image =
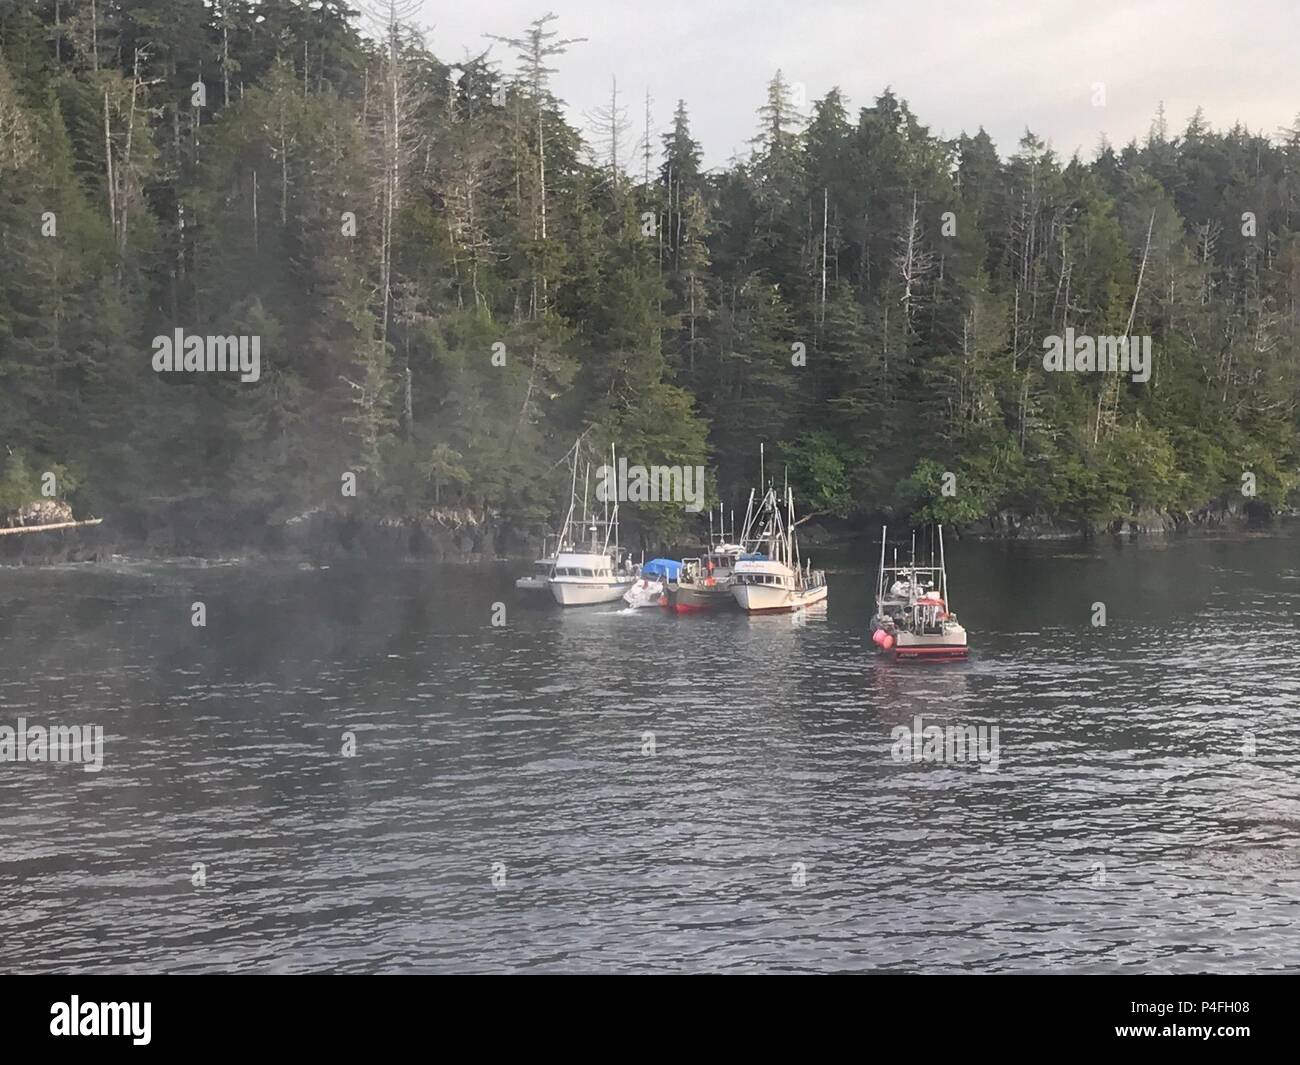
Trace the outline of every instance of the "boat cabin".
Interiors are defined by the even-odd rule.
[[[794,573],[782,563],[771,560],[741,560],[737,564],[732,580],[734,584],[744,586],[754,586],[761,585],[778,587],[789,590],[795,588]]]
[[[610,578],[614,577],[612,563],[608,560],[602,564],[598,563],[593,567],[556,566],[550,575],[561,577]]]

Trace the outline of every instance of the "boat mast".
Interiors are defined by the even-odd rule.
[[[775,501],[773,491],[769,488],[765,492],[760,513],[762,522],[761,535],[763,539],[764,549],[769,556],[775,556],[776,552],[774,515]]]
[[[787,526],[785,531],[787,547],[787,564],[793,561],[792,568],[798,573],[800,566],[797,542],[794,536],[794,516],[792,492],[788,485],[788,473],[787,475],[786,494]]]
[[[946,578],[946,564],[944,558],[943,537],[941,523],[938,527],[938,535],[940,555],[940,563],[942,598],[945,605],[943,609],[948,610],[948,598]]]
[[[882,535],[880,559],[880,564],[878,576],[878,587],[877,600],[883,599],[885,576],[887,525],[882,525]]]
[[[619,552],[619,532],[618,523],[619,501],[616,492],[612,513],[612,530],[615,551],[614,560],[617,564]],[[604,552],[608,553],[609,542],[611,531],[611,516],[607,512],[606,523],[606,531]],[[611,468],[617,470],[615,445],[611,442]],[[608,511],[608,499],[606,505]]]
[[[766,501],[768,512],[768,539],[770,547],[770,552],[774,558],[784,562],[789,560],[782,555],[785,546],[781,527],[781,519],[774,487],[768,490]]]
[[[569,541],[572,536],[572,526],[577,497],[576,492],[576,479],[580,461],[579,446],[581,438],[575,443],[572,449],[571,485],[570,504],[563,528],[560,535],[561,542],[557,547],[557,554],[565,548],[565,543]],[[572,545],[576,550],[579,541],[573,538]]]
[[[790,546],[785,539],[785,519],[781,517],[781,506],[776,497],[776,488],[775,484],[772,488],[772,545],[781,551],[781,561],[789,566],[790,560]]]
[[[798,571],[798,560],[794,555],[793,516],[792,495],[788,483],[788,465],[783,470],[783,501],[786,506],[787,515],[785,519],[784,540],[786,553],[785,564]]]
[[[588,493],[590,474],[590,462],[587,462],[584,477],[583,512],[583,530],[584,538],[587,531],[588,517],[587,502],[588,504]],[[594,529],[591,538],[594,547]]]

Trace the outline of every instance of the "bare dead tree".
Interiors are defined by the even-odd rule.
[[[652,106],[653,102],[648,86],[644,95],[644,122],[642,136],[636,148],[643,156],[643,184],[646,189],[650,188],[652,164],[654,149],[652,127]]]
[[[903,292],[899,301],[903,307],[905,331],[911,332],[914,307],[917,297],[917,291],[934,268],[934,255],[923,248],[922,242],[923,234],[919,218],[918,197],[914,191],[910,218],[899,238],[899,251],[893,262],[903,283]]]
[[[38,159],[38,147],[32,126],[21,107],[12,77],[5,68],[0,67],[0,154],[0,166],[6,166],[15,170],[19,169]]]
[[[381,314],[380,344],[387,345],[392,309],[392,262],[396,218],[400,208],[407,168],[417,149],[416,136],[413,129],[413,115],[417,105],[417,95],[409,84],[402,52],[401,39],[404,29],[421,7],[419,0],[385,0],[382,4],[369,6],[366,11],[382,25],[386,44],[382,66],[383,99],[379,111],[379,165],[381,180],[379,188],[380,210],[380,280]]]
[[[474,305],[490,313],[490,304],[478,287],[480,265],[496,258],[495,247],[484,219],[482,205],[489,200],[488,188],[498,165],[499,147],[491,138],[481,135],[479,116],[455,106],[455,93],[450,96],[448,121],[453,130],[451,146],[446,154],[445,179],[441,189],[453,251],[453,268],[458,282],[457,295],[463,306],[461,274],[461,252],[468,257],[469,282]],[[456,65],[469,77],[473,77],[485,67],[486,52]]]
[[[1124,344],[1128,341],[1133,325],[1150,254],[1152,235],[1157,209],[1153,208],[1150,217],[1133,297],[1123,339]],[[1111,399],[1112,419],[1117,412],[1120,388],[1119,382],[1120,376],[1117,368],[1109,388],[1100,389],[1094,431],[1094,445],[1100,440],[1104,408],[1108,399]]]
[[[585,117],[593,128],[592,153],[594,161],[605,169],[611,186],[616,189],[623,175],[622,150],[628,129],[627,110],[620,104],[616,77],[612,77],[608,104],[594,110]]]
[[[222,37],[222,47],[221,60],[223,83],[223,106],[228,108],[230,101],[230,90],[229,69],[230,65],[229,52],[229,15],[227,10],[228,0],[221,0],[219,15]]]
[[[522,37],[508,37],[490,34],[484,36],[513,48],[520,63],[534,109],[538,192],[534,217],[534,237],[543,241],[547,239],[547,200],[544,114],[549,100],[549,77],[556,70],[545,63],[551,57],[565,53],[570,45],[587,41],[582,37],[558,39],[558,33],[547,28],[558,16],[549,12],[530,23]],[[534,313],[544,309],[547,281],[543,270],[534,280]],[[541,292],[539,297],[536,290],[539,284]]]

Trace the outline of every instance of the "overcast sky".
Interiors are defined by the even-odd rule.
[[[1117,146],[1146,133],[1161,100],[1172,132],[1180,131],[1199,104],[1216,128],[1240,122],[1273,136],[1300,114],[1300,0],[693,0],[488,0],[488,5],[423,0],[422,28],[435,55],[450,61],[483,49],[485,32],[519,35],[530,19],[551,10],[560,35],[588,37],[557,59],[553,87],[577,123],[607,100],[611,74],[617,76],[639,139],[647,87],[653,98],[653,124],[662,132],[679,97],[684,98],[710,167],[747,152],[766,83],[777,68],[804,91],[809,104],[837,84],[848,97],[851,115],[888,85],[909,102],[921,122],[946,137],[984,126],[1006,156],[1028,126],[1067,157],[1077,149],[1090,158],[1103,133]],[[491,55],[513,71],[508,48],[496,44]],[[1105,84],[1105,106],[1093,106],[1093,84]]]

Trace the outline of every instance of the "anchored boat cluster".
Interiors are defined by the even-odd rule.
[[[733,512],[730,535],[720,512],[716,537],[710,515],[709,549],[703,556],[680,559],[657,558],[637,565],[618,545],[618,500],[606,500],[601,514],[588,506],[589,464],[580,495],[578,447],[574,445],[569,508],[559,534],[547,538],[531,574],[515,581],[521,591],[549,593],[560,606],[590,605],[622,601],[632,608],[656,607],[683,614],[737,608],[750,613],[793,612],[828,599],[826,576],[800,555],[792,490],[767,486],[761,497],[751,489],[741,533],[737,537]],[[900,660],[953,660],[967,657],[967,633],[949,606],[942,526],[937,527],[938,560],[918,566],[914,533],[911,563],[899,566],[896,549],[892,565],[886,565],[887,528],[882,528],[881,552],[871,633],[874,646]]]
[[[575,449],[569,509],[559,535],[547,540],[531,574],[516,581],[520,590],[549,591],[559,605],[568,606],[624,601],[631,607],[663,607],[683,614],[734,605],[748,612],[791,612],[827,599],[825,574],[800,557],[792,492],[787,486],[780,495],[770,486],[756,503],[756,490],[751,491],[741,535],[727,541],[721,517],[719,537],[710,536],[710,547],[705,556],[680,560],[654,559],[637,566],[618,546],[618,500],[605,501],[602,513],[589,509],[586,478],[579,496],[577,459]]]

